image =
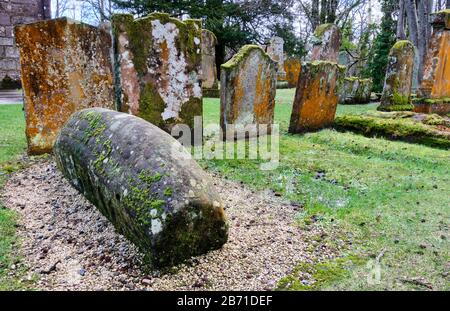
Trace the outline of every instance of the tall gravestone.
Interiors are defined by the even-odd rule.
[[[339,50],[341,39],[341,33],[339,29],[336,25],[332,24],[324,24],[317,27],[311,40],[312,46],[310,60],[313,61],[317,60],[326,61],[337,63],[339,62]]]
[[[284,62],[284,69],[286,73],[286,81],[288,82],[288,86],[292,88],[293,88],[297,86],[299,77],[301,73],[301,60],[297,58],[294,58],[290,57],[292,58],[287,58]]]
[[[380,106],[377,109],[381,111],[409,111],[413,109],[411,101],[412,84],[414,64],[415,50],[414,46],[410,41],[404,40],[399,41],[391,48],[388,59],[388,63],[385,80]]]
[[[429,43],[429,46],[424,64],[424,73],[421,85],[419,89],[419,94],[420,100],[414,103],[416,112],[447,114],[450,113],[450,10],[445,10],[432,15],[432,19],[433,33]]]
[[[114,109],[114,97],[112,63],[110,51],[112,44],[110,35],[105,31],[95,27],[65,18],[61,18],[16,26],[15,30],[16,42],[20,51],[21,71],[25,102],[24,106],[26,122],[26,133],[28,144],[28,153],[33,154],[39,154],[51,152],[56,137],[60,130],[71,114],[80,109],[91,107],[103,107]]]
[[[215,48],[218,42],[216,37],[213,32],[202,28],[202,85],[203,89],[218,89],[217,72],[215,54]]]
[[[188,20],[182,21],[163,13],[154,13],[136,20],[131,14],[121,14],[112,16],[112,27],[115,40],[117,71],[116,87],[118,91],[117,101],[120,111],[139,116],[170,133],[175,124],[185,124],[194,129],[194,116],[202,116],[202,92],[201,71],[202,63],[201,40],[202,36],[200,20]]]
[[[277,71],[277,64],[259,46],[253,45],[246,45],[226,63],[221,66],[221,86],[220,90],[221,94],[221,104],[220,121],[222,130],[226,135],[229,125],[238,125],[245,126],[253,124],[264,124],[268,125],[268,133],[270,133],[274,115]]]
[[[286,73],[284,69],[284,40],[280,37],[275,36],[271,38],[269,43],[266,47],[266,51],[269,56],[278,63],[277,75],[277,79],[280,80],[285,80],[286,76]]]
[[[335,115],[339,97],[338,94],[338,88],[345,72],[345,67],[338,65],[338,60],[341,34],[337,26],[329,24],[318,26],[315,32],[315,37],[311,57],[312,61],[303,63],[300,77],[298,81],[291,117],[289,129],[289,133],[299,133],[317,130],[332,125]]]

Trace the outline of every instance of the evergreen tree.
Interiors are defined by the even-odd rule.
[[[382,92],[384,85],[384,80],[387,68],[389,51],[396,41],[396,23],[392,17],[398,6],[398,2],[394,0],[382,0],[382,9],[383,15],[379,32],[374,42],[372,50],[370,51],[368,67],[368,73],[373,80],[373,92]]]

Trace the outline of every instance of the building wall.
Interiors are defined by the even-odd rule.
[[[19,54],[14,39],[14,26],[18,24],[29,23],[44,19],[51,18],[50,0],[0,0],[0,86],[5,76],[9,76],[13,80],[20,80]]]

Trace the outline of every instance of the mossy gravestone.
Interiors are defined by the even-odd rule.
[[[242,125],[243,127],[253,124],[263,124],[268,125],[267,133],[271,133],[271,126],[273,122],[274,114],[277,73],[277,67],[276,62],[269,57],[259,46],[253,45],[246,45],[226,63],[221,66],[221,110],[220,123],[222,129],[226,136],[227,129],[234,132],[234,128],[228,125]],[[234,136],[230,133],[228,137]]]
[[[381,111],[408,111],[413,110],[413,106],[411,103],[411,95],[413,74],[415,51],[414,45],[409,41],[403,40],[397,42],[391,49],[389,55],[384,87],[380,105],[377,109]]]
[[[190,257],[221,247],[227,240],[227,224],[220,198],[210,179],[179,143],[167,133],[140,118],[127,114],[99,108],[81,110],[74,114],[62,129],[55,144],[54,151],[58,167],[73,186],[86,196],[114,225],[117,230],[140,248],[152,266],[157,268],[176,264]]]
[[[339,54],[341,34],[339,29],[336,25],[330,24],[325,24],[317,27],[314,34],[313,45],[314,45],[311,56],[312,61],[303,63],[301,69],[301,74],[298,81],[291,117],[289,129],[289,133],[300,133],[310,131],[314,131],[332,125],[335,115],[339,97],[338,90],[345,71],[345,66],[339,66],[337,62]]]
[[[333,125],[339,97],[338,94],[338,89],[345,72],[345,67],[337,65],[337,63],[325,61],[315,61],[313,62],[307,62],[302,65],[302,72],[299,79],[292,111],[289,129],[289,133],[300,133],[309,131],[313,131]]]
[[[202,85],[203,89],[218,89],[217,72],[215,56],[215,48],[218,43],[217,39],[213,32],[202,28]]]
[[[39,154],[51,152],[57,135],[60,129],[72,114],[78,110],[91,107],[105,107],[114,110],[113,71],[110,49],[112,44],[110,35],[104,30],[65,18],[61,18],[16,26],[15,31],[15,38],[20,51],[20,57],[24,96],[24,105],[26,124],[26,132],[29,154]]]
[[[372,85],[372,79],[365,79],[357,77],[346,77],[343,82],[339,90],[339,104],[364,104],[370,102],[371,93]]]
[[[112,26],[115,39],[117,65],[117,79],[118,99],[120,111],[139,116],[170,133],[175,124],[186,124],[193,130],[195,116],[202,116],[201,51],[201,20],[191,20],[181,21],[162,13],[154,13],[143,18],[135,19],[131,14],[112,15]]]
[[[333,24],[324,24],[318,26],[315,31],[311,41],[312,42],[311,61],[317,61],[315,60],[335,62],[338,63],[341,38],[341,33],[339,27]]]

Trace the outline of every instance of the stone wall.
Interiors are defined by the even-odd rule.
[[[50,6],[50,0],[0,0],[0,82],[7,76],[13,80],[19,80],[20,76],[19,55],[18,50],[15,44],[13,28],[16,25],[38,21],[43,19],[47,19],[51,17]],[[0,83],[0,87],[4,83]]]

